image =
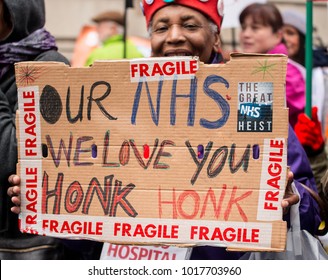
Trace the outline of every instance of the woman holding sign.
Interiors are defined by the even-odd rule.
[[[182,56],[198,56],[200,60],[208,64],[221,62],[220,49],[220,39],[219,35],[223,16],[223,8],[222,1],[218,0],[201,1],[199,0],[180,0],[170,1],[158,0],[148,1],[143,0],[142,5],[151,39],[152,56],[157,57]],[[290,128],[288,158],[288,162],[294,175],[294,180],[297,187],[299,187],[299,181],[315,189],[315,183],[303,149],[299,144],[292,130]],[[299,188],[301,203],[302,227],[313,233],[314,233],[320,221],[316,202],[301,188]],[[225,248],[220,247],[200,246],[193,249],[191,259],[239,259],[240,253],[227,252]],[[15,186],[9,189],[8,194],[17,206],[12,208],[12,212],[19,213],[20,209],[19,186],[20,180],[17,175],[13,175],[9,179],[11,183]],[[286,214],[284,218],[288,221],[288,206],[298,202],[299,197],[291,192],[292,173],[290,179],[285,195],[285,198],[282,202],[282,207],[286,210]]]

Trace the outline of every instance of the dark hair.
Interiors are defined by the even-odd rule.
[[[297,32],[299,36],[299,50],[295,56],[294,56],[293,60],[294,60],[300,64],[304,66],[305,66],[305,35],[301,32],[297,30]]]
[[[281,14],[277,7],[275,5],[268,3],[263,4],[259,3],[255,3],[246,7],[241,13],[239,17],[239,20],[241,24],[243,24],[246,18],[246,17],[251,16],[254,22],[266,26],[271,26],[274,33],[275,33],[281,29],[282,29],[283,25],[283,19]]]

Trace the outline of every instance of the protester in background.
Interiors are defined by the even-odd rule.
[[[68,60],[57,51],[55,39],[48,31],[44,29],[45,19],[45,7],[44,0],[0,0],[0,259],[64,259],[81,258],[77,253],[70,250],[58,239],[38,235],[24,234],[19,231],[18,222],[18,217],[10,211],[12,204],[7,195],[7,190],[10,185],[7,178],[11,174],[16,173],[17,155],[16,126],[15,127],[16,115],[16,111],[18,108],[17,85],[16,87],[14,64],[23,61],[53,61],[62,62],[68,64]],[[30,73],[20,73],[27,75]]]
[[[240,14],[239,19],[241,25],[240,40],[241,49],[243,52],[269,54],[283,54],[287,55],[287,48],[283,41],[283,35],[282,31],[283,25],[283,19],[278,9],[272,4],[267,3],[263,4],[255,3],[246,7]],[[287,66],[286,87],[286,93],[287,105],[289,109],[289,122],[294,129],[299,114],[304,112],[305,106],[305,81],[303,76],[298,67],[289,61]]]
[[[327,111],[325,104],[325,96],[328,90],[325,86],[324,73],[322,66],[325,61],[324,59],[316,60],[318,59],[313,59],[314,63],[312,73],[312,91],[311,95],[312,103],[312,115],[310,119],[304,112],[299,117],[295,127],[295,131],[309,158],[314,175],[315,176],[319,194],[323,198],[323,191],[321,182],[320,182],[328,167],[328,162],[326,150],[326,140],[324,136],[325,130],[324,125],[326,117]],[[291,60],[300,70],[304,74],[304,80],[306,76],[305,61],[305,43],[306,25],[305,16],[302,14],[292,10],[287,10],[282,13],[284,22],[283,33],[284,38],[288,51],[288,55]],[[318,48],[315,52],[317,57],[321,54],[324,55]]]
[[[302,14],[293,10],[287,10],[282,13],[284,23],[283,30],[283,35],[287,48],[289,57],[300,70],[305,80],[305,43],[306,25],[305,16]],[[322,133],[325,133],[325,128],[323,124],[325,123],[326,115],[328,112],[325,103],[325,96],[328,90],[325,86],[324,73],[322,66],[328,66],[328,60],[327,62],[328,55],[321,51],[321,48],[314,47],[313,53],[314,53],[313,61],[312,82],[312,106],[317,107],[318,118],[322,125]]]
[[[144,0],[142,4],[151,40],[152,53],[154,57],[185,56],[198,56],[202,62],[209,64],[220,63],[220,39],[219,35],[222,21],[223,12],[220,5],[218,5],[219,0],[210,0],[206,2],[195,0],[178,0],[171,2],[167,2],[160,0],[150,3]],[[317,204],[312,198],[299,184],[302,183],[315,190],[315,185],[313,176],[305,154],[292,129],[290,127],[288,141],[288,163],[293,173],[295,185],[298,189],[300,194],[300,198],[295,194],[291,193],[291,188],[292,175],[287,186],[282,206],[285,211],[284,219],[289,220],[289,215],[288,210],[290,205],[297,203],[300,199],[301,227],[314,234],[320,222]],[[208,246],[198,246],[193,249],[191,259],[238,259],[241,253],[235,252],[227,252],[225,248]],[[19,178],[16,174],[8,179],[15,183],[15,187],[10,188],[8,194],[16,205],[12,210],[17,213],[20,211],[20,195]]]
[[[96,60],[122,59],[125,58],[136,58],[145,57],[142,53],[137,47],[130,39],[126,40],[126,45],[124,48],[124,40],[123,36],[124,30],[124,18],[122,14],[118,12],[114,11],[106,11],[96,16],[92,19],[97,25],[97,31],[99,36],[99,40],[102,45],[92,50],[86,61],[86,65],[90,65]],[[125,49],[126,51],[126,57],[125,54]]]

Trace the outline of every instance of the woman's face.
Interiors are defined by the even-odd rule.
[[[300,45],[300,37],[298,32],[297,29],[290,25],[285,25],[283,28],[283,35],[288,51],[288,56],[292,58],[297,55]]]
[[[210,58],[213,51],[218,52],[220,44],[219,34],[213,31],[206,17],[197,11],[183,6],[175,5],[169,5],[162,8],[155,13],[152,19],[151,26],[151,41],[152,55],[153,57],[176,56],[198,56],[203,63],[210,63]]]
[[[274,33],[272,27],[261,24],[254,22],[252,16],[247,16],[241,26],[240,39],[240,43],[242,51],[248,53],[260,53],[264,54],[266,53],[280,43],[282,39],[282,32],[280,31]]]

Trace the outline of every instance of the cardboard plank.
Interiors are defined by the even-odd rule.
[[[230,62],[225,65],[205,65],[192,57],[158,58],[112,61],[97,61],[92,67],[76,68],[59,63],[41,62],[24,62],[16,64],[16,76],[18,87],[19,109],[17,116],[19,156],[18,169],[22,179],[22,196],[21,231],[70,238],[83,238],[118,243],[159,245],[166,244],[194,246],[207,244],[240,248],[264,248],[270,250],[281,250],[285,247],[286,225],[282,218],[280,203],[284,193],[287,171],[288,112],[285,106],[285,81],[287,57],[278,55],[244,55],[233,55]]]

